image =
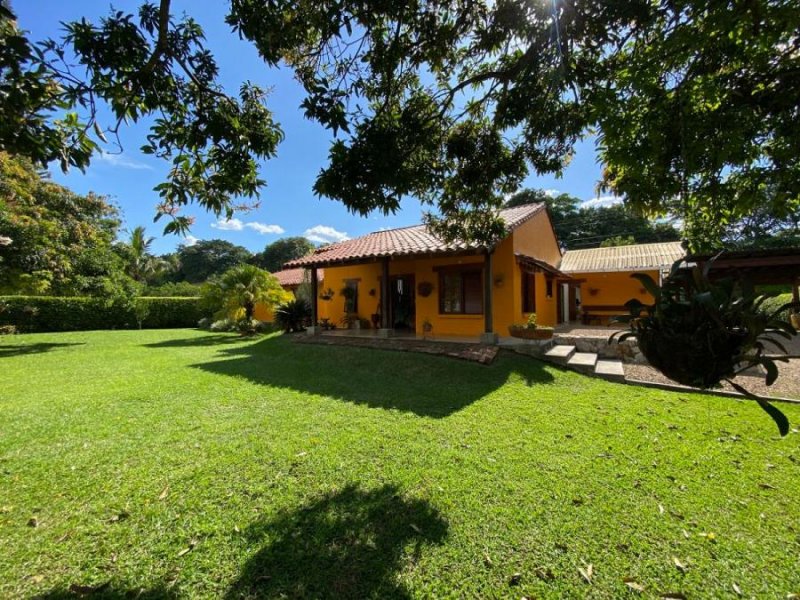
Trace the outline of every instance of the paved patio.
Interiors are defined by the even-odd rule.
[[[375,330],[337,330],[322,333],[318,335],[295,334],[294,341],[298,343],[347,346],[387,350],[413,352],[445,356],[485,364],[491,364],[499,352],[499,346],[480,345],[476,338],[461,338],[447,339],[443,337],[423,339],[410,333],[389,337],[379,337]]]

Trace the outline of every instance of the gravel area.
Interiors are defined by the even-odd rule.
[[[779,376],[776,382],[771,386],[766,386],[763,377],[739,375],[735,381],[750,392],[761,396],[800,399],[800,358],[795,358],[786,363],[778,362]],[[675,385],[676,384],[649,365],[624,364],[625,378]],[[729,391],[735,391],[729,384],[723,384],[723,389]]]

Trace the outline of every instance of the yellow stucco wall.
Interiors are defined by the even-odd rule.
[[[561,252],[548,215],[542,211],[517,228],[512,234],[513,248],[514,253],[524,254],[544,261],[553,266],[558,266],[561,258]]]
[[[631,278],[633,272],[583,273],[573,275],[579,279],[586,280],[581,285],[582,304],[588,306],[597,305],[622,306],[629,300],[635,298],[646,304],[652,303],[653,299],[638,280]],[[658,271],[646,271],[655,281],[659,281]]]

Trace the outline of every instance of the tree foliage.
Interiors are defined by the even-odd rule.
[[[177,253],[182,279],[191,283],[202,283],[215,275],[219,275],[237,266],[247,263],[252,257],[251,253],[245,248],[223,240],[214,239],[212,240],[202,240],[190,246],[184,245],[180,246]]]
[[[261,253],[257,253],[253,258],[253,263],[262,268],[272,273],[282,270],[285,263],[291,260],[305,256],[314,250],[314,244],[304,237],[297,236],[279,239],[272,243],[267,245]]]
[[[629,208],[621,204],[606,206],[583,206],[579,198],[566,194],[549,195],[542,190],[532,189],[525,189],[513,195],[506,201],[505,206],[510,207],[531,202],[546,202],[559,242],[568,249],[574,249],[681,240],[681,234],[674,226],[666,222],[653,221],[635,213]]]
[[[47,294],[54,295],[131,296],[139,287],[125,272],[124,263],[112,246],[119,227],[118,211],[103,198],[93,194],[79,195],[42,177],[28,160],[10,158],[6,153],[0,153],[0,233],[11,241],[0,246],[0,291],[10,294]]]
[[[218,215],[232,216],[235,196],[256,197],[263,182],[258,178],[257,159],[273,157],[283,134],[265,106],[265,91],[252,84],[243,84],[237,96],[227,95],[216,81],[219,71],[212,55],[204,46],[203,30],[189,15],[178,19],[170,14],[170,0],[161,0],[159,6],[144,1],[136,16],[114,10],[96,25],[84,19],[64,24],[64,38],[33,44],[17,26],[10,10],[0,5],[0,92],[4,92],[0,110],[0,149],[27,156],[41,166],[57,160],[64,171],[70,167],[85,168],[101,144],[120,144],[116,134],[124,123],[150,117],[154,118],[143,151],[171,162],[168,179],[156,188],[162,199],[156,217],[170,217],[165,231],[186,232],[191,219],[177,214],[181,207],[193,201]],[[104,102],[114,115],[111,123],[98,121],[98,106]]]
[[[630,207],[649,217],[670,213],[681,217],[696,249],[770,198],[773,214],[783,217],[800,209],[800,121],[797,117],[800,82],[800,14],[794,0],[762,0],[751,2],[652,1],[582,2],[500,0],[379,2],[231,0],[228,24],[257,47],[268,66],[289,65],[305,90],[304,114],[333,133],[328,162],[313,185],[316,193],[342,201],[353,213],[396,212],[403,197],[411,194],[432,206],[429,223],[441,236],[490,243],[504,232],[497,213],[504,196],[514,191],[529,171],[560,174],[582,135],[596,133],[604,169],[603,186],[625,197]],[[160,0],[158,7],[145,1],[136,16],[115,11],[97,25],[83,20],[66,24],[63,39],[34,44],[17,28],[7,9],[0,14],[0,91],[5,92],[0,121],[0,149],[84,168],[97,145],[116,133],[122,121],[157,115],[144,150],[171,161],[169,179],[157,188],[164,199],[158,214],[172,217],[168,229],[183,231],[190,222],[175,211],[190,201],[230,216],[235,195],[255,196],[260,186],[255,159],[272,157],[282,134],[265,106],[263,92],[248,83],[232,98],[217,84],[217,68],[195,20],[170,16],[170,0]],[[96,122],[96,102],[108,103],[116,120],[108,125]],[[79,64],[86,77],[69,70],[70,61]]]

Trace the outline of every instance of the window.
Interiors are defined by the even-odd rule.
[[[345,280],[345,290],[347,290],[345,297],[345,313],[358,313],[358,280]]]
[[[483,314],[483,297],[482,270],[477,270],[445,271],[440,272],[440,314]]]
[[[528,313],[536,313],[536,296],[535,273],[527,273],[523,272],[523,286],[522,290],[523,294],[523,312]]]

